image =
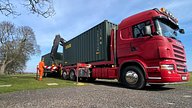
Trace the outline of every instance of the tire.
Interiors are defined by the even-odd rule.
[[[132,89],[141,89],[145,87],[146,85],[146,81],[144,75],[142,71],[139,67],[135,66],[129,66],[125,68],[122,70],[122,75],[121,79],[122,77],[122,82],[124,86]]]
[[[76,79],[75,72],[74,71],[70,71],[69,78],[70,80],[75,81]]]
[[[66,71],[63,71],[62,76],[63,79],[66,80],[68,79],[68,76]]]

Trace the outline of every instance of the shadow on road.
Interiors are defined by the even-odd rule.
[[[148,85],[142,90],[151,91],[165,91],[175,89],[175,88],[165,86],[163,87],[153,87]]]
[[[128,89],[130,88],[127,88],[123,85],[119,83],[118,82],[117,80],[105,79],[98,79],[95,81],[90,83],[90,82],[79,80],[79,82],[87,83],[88,84],[101,85],[113,87],[116,87]],[[176,88],[166,86],[160,87],[153,87],[149,85],[148,85],[141,90],[146,91],[165,91],[174,89]],[[48,78],[55,78],[63,80],[63,79],[57,76],[48,76]]]
[[[92,84],[97,85],[101,85],[113,87],[116,87],[128,89],[128,88],[125,87],[121,84],[117,82],[119,81],[111,80],[97,80],[91,83]],[[147,86],[142,89],[142,90],[147,91],[165,91],[175,89],[175,88],[165,86],[163,87],[153,87],[149,85],[147,85]]]

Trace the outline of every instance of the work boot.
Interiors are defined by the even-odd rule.
[[[42,81],[42,76],[40,76],[39,81]]]

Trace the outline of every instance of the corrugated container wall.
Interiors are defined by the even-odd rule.
[[[50,66],[54,63],[51,58],[50,55],[50,53],[46,54],[41,57],[44,58],[44,62],[46,66]],[[56,53],[55,60],[56,64],[63,64],[63,53]]]
[[[108,20],[106,20],[101,23],[88,30],[74,38],[65,43],[64,50],[64,65],[72,65],[81,62],[86,63],[102,61],[109,61],[110,59],[110,39],[111,29],[116,28],[117,28],[117,25],[107,21]]]

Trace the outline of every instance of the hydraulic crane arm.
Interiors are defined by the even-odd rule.
[[[54,41],[53,40],[53,45],[51,51],[50,57],[51,57],[54,63],[55,63],[55,56],[56,56],[59,44],[62,46],[64,47],[65,40],[64,39],[59,36],[61,35],[56,35]],[[62,44],[60,44],[60,43],[61,43]]]

